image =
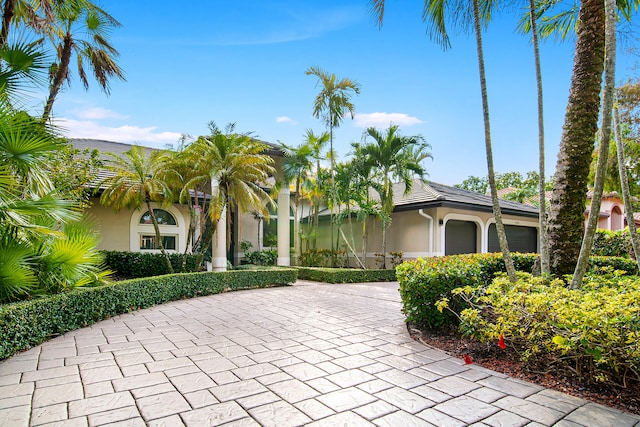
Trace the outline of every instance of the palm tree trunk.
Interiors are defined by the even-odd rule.
[[[614,130],[617,153],[620,181],[625,209],[626,218],[633,250],[636,261],[638,265],[638,269],[640,272],[640,236],[638,236],[634,217],[634,213],[632,203],[632,197],[630,193],[628,178],[625,166],[626,158],[624,151],[624,142],[621,134],[619,112],[616,104],[614,104],[613,116],[614,120]]]
[[[5,0],[3,9],[2,22],[2,26],[0,30],[0,46],[4,46],[7,44],[8,38],[9,29],[14,15],[15,9],[15,4],[16,0]]]
[[[541,66],[536,16],[536,11],[535,0],[530,0],[530,17],[536,74],[539,140],[539,232],[539,247],[541,267],[541,274],[550,274],[548,243],[546,231],[546,219],[545,156],[544,122],[543,105],[543,92]]]
[[[605,76],[600,146],[598,152],[598,159],[592,201],[585,233],[571,284],[571,289],[579,289],[582,285],[582,281],[588,267],[588,263],[599,217],[604,184],[607,173],[607,166],[611,134],[611,120],[615,89],[616,41],[616,26],[617,14],[615,0],[605,0],[606,21],[605,26],[605,49],[606,53],[605,64]]]
[[[69,67],[72,49],[71,37],[71,33],[68,32],[63,39],[63,46],[61,52],[60,60],[55,74],[52,80],[49,91],[49,95],[45,105],[42,117],[43,122],[49,119],[52,110],[53,104],[68,74]]]
[[[605,14],[602,0],[582,0],[578,20],[577,38],[572,79],[564,126],[556,168],[555,181],[548,224],[548,232],[551,272],[555,275],[571,274],[576,264],[583,235],[588,173],[592,155],[598,122],[605,45],[604,38]]]
[[[509,249],[501,213],[497,191],[493,161],[488,100],[483,52],[478,0],[473,0],[473,12],[475,33],[476,37],[478,61],[480,76],[485,136],[485,144],[488,174],[488,178],[491,192],[493,211],[496,223],[496,228],[498,239],[503,256],[503,261],[505,265],[507,273],[511,281],[516,281],[516,273],[512,258]]]
[[[146,199],[146,204],[151,217],[156,237],[156,241],[159,248],[166,261],[169,272],[172,274],[175,273],[170,259],[165,249],[163,244],[162,239],[156,217],[151,206],[149,196]]]

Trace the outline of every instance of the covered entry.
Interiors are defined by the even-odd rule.
[[[533,253],[537,252],[537,243],[538,239],[537,228],[533,227],[518,226],[512,225],[505,225],[505,231],[510,252]],[[491,223],[488,229],[488,252],[500,252],[501,250],[499,245],[495,223]]]
[[[445,255],[450,255],[470,253],[477,253],[477,224],[471,221],[453,220],[446,221],[445,230]]]

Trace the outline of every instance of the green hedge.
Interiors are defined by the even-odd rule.
[[[48,339],[72,330],[83,327],[119,314],[175,300],[219,293],[223,291],[285,285],[295,282],[297,275],[296,269],[282,268],[257,271],[239,271],[192,273],[177,274],[124,281],[105,286],[90,288],[80,288],[70,292],[17,303],[0,306],[0,360],[39,344]]]
[[[395,270],[391,269],[384,270],[380,269],[363,270],[359,269],[333,268],[311,267],[296,267],[298,271],[298,278],[300,279],[317,281],[329,283],[349,283],[372,282],[395,281],[396,277]]]
[[[168,274],[169,272],[164,256],[160,253],[137,252],[115,251],[102,251],[105,257],[105,263],[110,270],[114,272],[117,276],[131,279],[136,278],[149,277]],[[169,256],[175,272],[182,272],[183,254],[171,253]],[[195,271],[196,261],[196,255],[187,254],[186,271],[191,272]]]
[[[449,298],[449,306],[458,314],[464,307],[459,299],[451,298],[451,289],[467,286],[488,285],[493,279],[496,273],[505,271],[501,253],[490,254],[471,254],[442,257],[422,258],[405,262],[397,267],[396,273],[400,286],[400,292],[403,304],[403,311],[408,321],[430,327],[437,327],[449,322],[457,322],[457,318],[449,310],[438,311],[434,303],[443,298]],[[637,274],[637,266],[633,260],[614,257],[591,257],[591,267],[612,267],[618,270],[623,270],[630,274]],[[531,273],[537,254],[524,254],[512,253],[516,270]]]

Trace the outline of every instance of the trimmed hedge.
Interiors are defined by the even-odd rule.
[[[406,316],[406,321],[424,325],[430,327],[438,327],[448,323],[457,323],[457,319],[448,309],[441,312],[434,306],[438,300],[446,297],[449,301],[449,305],[454,312],[459,313],[465,308],[464,304],[460,299],[451,297],[451,289],[467,286],[489,285],[497,273],[506,271],[501,253],[487,253],[485,254],[470,254],[441,257],[421,258],[405,262],[397,267],[396,273],[400,286],[400,292],[403,304],[403,312]],[[596,267],[611,267],[617,270],[623,270],[632,275],[637,274],[637,266],[634,260],[615,257],[591,257],[590,261],[592,269]],[[531,273],[537,255],[512,253],[516,270]]]
[[[161,253],[136,252],[118,251],[101,251],[105,257],[105,265],[118,276],[131,279],[164,275],[169,273],[165,258]],[[169,257],[175,272],[181,272],[183,259],[183,254],[170,253]],[[197,255],[187,254],[186,271],[191,272],[195,271]]]
[[[317,281],[328,283],[349,283],[372,282],[397,281],[395,270],[391,269],[384,270],[380,269],[372,269],[368,270],[358,269],[336,268],[310,267],[296,267],[298,271],[298,279]]]
[[[82,288],[66,293],[0,306],[0,360],[39,344],[46,340],[69,331],[124,313],[175,300],[219,293],[228,290],[235,290],[287,285],[296,281],[297,269],[281,268],[256,271],[234,271],[174,274],[150,278],[128,280],[100,287]]]

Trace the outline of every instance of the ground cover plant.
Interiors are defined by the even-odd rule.
[[[568,279],[546,279],[522,272],[534,266],[535,256],[513,254],[519,268],[518,279],[514,284],[502,272],[500,254],[473,254],[407,262],[397,268],[404,311],[414,336],[424,342],[446,350],[470,363],[476,363],[508,374],[640,414],[640,282],[637,275],[635,260],[611,257],[592,257],[588,274],[581,289],[570,289]]]

